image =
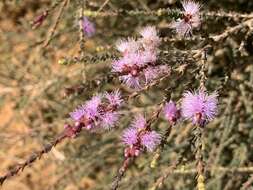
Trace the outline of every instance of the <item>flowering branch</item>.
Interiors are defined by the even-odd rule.
[[[88,120],[84,120],[80,122],[76,122],[74,126],[66,125],[64,130],[52,143],[47,145],[40,151],[29,157],[24,163],[17,165],[14,169],[9,171],[5,175],[0,177],[0,182],[1,186],[4,182],[4,181],[16,175],[26,167],[42,157],[43,155],[47,153],[54,147],[67,138],[72,138],[78,136],[82,129],[91,124]],[[81,108],[71,113],[72,117],[78,121],[80,121],[81,115],[85,113],[82,107],[79,107]],[[127,167],[130,160],[127,159],[124,163],[123,165],[124,167],[120,169],[119,175],[120,176],[116,179],[120,181]],[[111,103],[115,103],[119,104],[121,102],[120,97],[116,97],[117,95],[108,95],[109,100],[114,102]],[[158,83],[168,76],[168,74],[160,79],[139,91],[142,91],[148,89],[152,86]],[[159,116],[160,111],[158,109],[158,111],[154,113],[148,122],[149,123],[151,124],[151,120],[152,121]],[[139,94],[135,92],[123,98],[127,100],[135,97]],[[93,101],[94,102],[89,104],[94,106],[94,103],[97,104],[95,101],[98,101],[94,98]],[[91,111],[90,109],[89,112]]]
[[[120,168],[116,177],[112,184],[112,190],[117,190],[119,186],[119,184],[128,167],[129,167],[129,164],[133,162],[135,158],[137,158],[145,149],[150,152],[154,151],[161,141],[161,138],[159,134],[152,130],[151,129],[151,125],[159,116],[162,110],[163,105],[164,101],[160,103],[159,108],[152,114],[148,120],[147,120],[141,115],[136,116],[130,128],[126,129],[123,133],[122,140],[128,147],[125,148],[124,152],[124,156],[125,156],[123,164]]]
[[[112,12],[107,11],[105,12],[101,12],[88,10],[84,11],[84,15],[86,16],[93,17],[100,17],[125,16],[138,16],[142,15],[151,16],[167,16],[168,18],[177,19],[180,15],[180,13],[176,10],[164,9],[160,9],[152,11],[147,11],[149,12],[142,10],[128,10],[120,9],[120,10]]]
[[[126,16],[135,16],[137,17],[141,15],[150,16],[156,16],[160,17],[162,16],[166,16],[167,18],[176,19],[180,16],[180,14],[178,10],[172,10],[168,8],[161,8],[161,9],[149,11],[139,10],[122,10],[111,12],[108,11],[104,12],[100,12],[88,10],[84,11],[84,15],[86,16],[95,17],[99,17]],[[214,18],[212,17],[231,18],[235,18],[233,19],[240,18],[242,19],[247,18],[253,18],[253,14],[243,14],[236,12],[231,12],[233,11],[228,12],[222,11],[224,10],[221,10],[217,11],[206,11],[201,14],[202,17],[209,17]]]

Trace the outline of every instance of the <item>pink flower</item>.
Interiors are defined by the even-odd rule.
[[[135,116],[135,118],[131,125],[132,127],[138,129],[138,130],[143,129],[145,128],[147,124],[146,121],[146,120],[143,115],[139,114],[140,115]]]
[[[184,118],[192,120],[193,124],[198,124],[202,126],[208,122],[209,121],[213,120],[217,114],[218,110],[217,106],[218,102],[217,97],[218,96],[216,92],[215,92],[210,95],[209,95],[205,92],[201,90],[194,92],[192,92],[188,91],[183,94],[182,105],[182,115]]]
[[[160,143],[161,141],[161,135],[154,131],[148,131],[147,133],[141,136],[141,143],[149,152],[153,152]]]
[[[182,2],[182,5],[184,9],[185,14],[188,15],[194,15],[199,14],[200,6],[200,4],[196,2],[188,0],[186,0]]]
[[[85,114],[85,105],[80,105],[82,106],[77,107],[74,111],[70,113],[70,117],[75,121],[79,121]]]
[[[180,115],[180,111],[176,106],[176,104],[172,101],[168,102],[170,103],[166,103],[163,110],[165,118],[170,122],[173,124],[179,119]]]
[[[84,33],[88,36],[86,37],[92,37],[95,33],[95,28],[94,23],[90,22],[87,17],[83,17],[82,21],[82,25]]]
[[[115,90],[114,92],[109,93],[105,93],[105,96],[109,102],[109,104],[113,106],[117,106],[117,107],[121,105],[123,101],[122,96],[121,98],[121,94],[119,90]]]
[[[116,123],[119,117],[119,112],[118,114],[117,110],[121,105],[123,101],[121,97],[119,90],[109,93],[102,94],[95,96],[90,100],[87,101],[87,102],[80,106],[72,112],[70,114],[71,117],[75,122],[80,124],[89,130],[95,130],[101,128],[109,129],[113,127]]]
[[[156,67],[149,67],[144,70],[145,81],[147,84],[158,77],[159,75],[159,69]]]
[[[172,24],[172,27],[176,29],[177,33],[182,36],[187,36],[191,34],[193,29],[193,28],[197,28],[200,24],[200,17],[199,12],[200,8],[200,4],[196,2],[188,0],[186,0],[182,2],[183,10],[184,8],[183,14],[183,18],[179,20]]]
[[[146,63],[144,58],[141,54],[137,53],[132,53],[124,56],[124,57],[119,60],[113,62],[112,65],[112,71],[118,73],[125,75],[130,74],[133,76],[136,76],[141,68],[145,66]]]
[[[117,42],[116,46],[118,50],[122,53],[122,58],[113,62],[112,65],[112,71],[118,74],[120,79],[122,83],[126,84],[127,86],[136,90],[141,89],[145,85],[151,82],[155,79],[168,71],[168,69],[164,69],[168,66],[157,66],[156,64],[158,57],[158,46],[160,42],[160,39],[157,33],[156,28],[152,26],[148,26],[140,30],[141,39],[135,41],[134,39],[130,38],[124,41],[122,40]]]
[[[133,145],[137,143],[138,136],[137,138],[138,133],[137,129],[132,127],[128,128],[123,131],[122,140],[124,144],[129,145]]]
[[[127,56],[124,57],[125,63],[128,67],[132,67],[136,69],[136,68],[140,68],[145,66],[148,62],[145,62],[145,58],[144,60],[145,56],[144,58],[143,53],[137,52],[136,53],[132,53],[127,55]]]
[[[143,28],[139,31],[139,32],[142,37],[141,39],[141,43],[142,43],[145,49],[153,49],[159,46],[160,42],[161,42],[161,40],[158,35],[158,33],[155,27],[153,26],[148,26]]]
[[[146,50],[142,52],[141,51],[141,56],[142,62],[146,64],[155,63],[157,60],[157,52],[155,51]]]
[[[110,129],[117,123],[119,116],[118,112],[106,112],[101,118],[101,126],[106,129]]]
[[[140,89],[141,87],[140,81],[141,81],[140,77],[136,76],[137,77],[130,75],[132,74],[127,74],[129,75],[120,76],[119,79],[129,87],[135,89]]]
[[[125,66],[125,60],[123,59],[119,59],[121,60],[117,60],[112,63],[112,72],[119,73],[121,73],[123,70]]]
[[[122,137],[122,140],[124,144],[130,146],[125,149],[125,156],[138,156],[140,152],[146,149],[146,150],[150,152],[154,151],[161,141],[161,135],[158,133],[152,130],[147,126],[147,122],[143,115],[137,115],[132,123],[130,128],[124,130]]]
[[[87,101],[84,107],[85,107],[85,112],[87,113],[85,113],[88,117],[93,119],[94,118],[98,116],[99,115],[98,110],[100,103],[101,105],[102,99],[102,95],[96,95],[98,96],[94,96],[91,100]]]
[[[97,115],[98,117],[99,113],[98,108],[101,102],[101,96],[98,95],[98,96],[93,97],[92,99],[88,101],[84,104],[80,106],[72,112],[70,114],[71,118],[76,121],[80,121],[84,116],[88,119],[94,119]]]
[[[135,53],[139,48],[139,43],[132,38],[128,38],[127,40],[119,40],[116,44],[116,49],[124,55],[126,55],[130,53]]]

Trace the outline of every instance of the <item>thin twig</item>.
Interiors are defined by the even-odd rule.
[[[61,7],[60,8],[57,16],[56,17],[55,22],[51,30],[50,31],[50,32],[43,46],[44,48],[48,46],[52,38],[59,23],[62,15],[63,13],[63,11],[67,4],[68,0],[64,0]]]
[[[103,10],[104,7],[108,4],[110,0],[105,0],[101,7],[98,9],[97,13],[98,13]]]
[[[24,162],[20,164],[19,164],[12,169],[10,170],[4,175],[0,177],[0,185],[1,185],[8,179],[12,177],[17,175],[20,171],[23,171],[26,167],[30,165],[37,160],[38,160],[45,154],[51,151],[53,147],[54,147],[64,140],[64,139],[68,137],[68,136],[65,130],[51,143],[46,145],[39,151],[33,154]]]
[[[111,190],[117,190],[119,186],[119,184],[123,177],[125,173],[131,162],[133,162],[134,158],[129,157],[124,160],[122,165],[118,171],[118,172],[117,176],[116,176],[114,181],[113,181]]]

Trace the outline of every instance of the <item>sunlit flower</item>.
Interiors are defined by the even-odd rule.
[[[118,78],[129,87],[135,89],[140,89],[141,87],[141,82],[140,84],[141,80],[141,78],[140,77],[131,75],[132,74],[129,74],[121,76]]]
[[[184,9],[183,13],[183,17],[177,21],[172,24],[172,27],[175,28],[177,33],[182,36],[186,36],[191,35],[193,28],[195,28],[199,27],[200,23],[200,17],[199,12],[200,8],[200,4],[196,2],[188,0],[186,0],[182,2],[183,9]]]
[[[116,91],[109,93],[102,94],[92,97],[92,99],[87,101],[82,105],[78,107],[72,112],[70,113],[70,117],[77,123],[81,124],[84,127],[89,130],[95,130],[100,128],[109,129],[113,127],[116,123],[117,122],[119,117],[119,112],[118,114],[117,110],[121,105],[123,101],[121,97],[120,93],[117,89]]]
[[[132,38],[128,38],[127,40],[120,40],[116,42],[116,49],[124,55],[126,55],[130,53],[135,53],[139,48],[139,43]]]
[[[105,93],[105,96],[109,102],[110,105],[115,106],[120,106],[122,104],[123,100],[121,96],[121,94],[119,90],[115,90],[114,92],[109,93]]]
[[[121,40],[116,43],[116,48],[122,53],[122,57],[120,59],[116,60],[112,63],[112,72],[118,74],[120,81],[129,87],[138,90],[154,80],[164,74],[168,71],[167,66],[161,66],[157,65],[157,63],[159,52],[158,46],[160,42],[160,39],[157,33],[156,28],[152,26],[148,26],[140,30],[139,32],[142,37],[136,40],[129,38],[126,40]]]
[[[132,123],[131,126],[139,130],[142,129],[144,129],[146,126],[147,125],[146,120],[143,115],[139,114],[140,115],[135,116],[135,118]]]
[[[161,135],[158,133],[154,131],[148,131],[148,132],[141,136],[141,144],[150,152],[154,151],[159,144],[160,144],[161,140]]]
[[[118,112],[107,112],[102,116],[101,117],[101,126],[106,129],[111,129],[115,124],[118,120],[119,116]]]
[[[183,94],[182,105],[182,116],[187,119],[191,119],[194,124],[198,124],[202,126],[208,122],[209,121],[213,120],[217,114],[218,110],[218,99],[217,101],[218,94],[215,92],[210,95],[208,95],[208,93],[201,90],[194,92],[192,92],[188,91]]]
[[[129,128],[128,128],[123,131],[122,140],[124,144],[129,145],[133,145],[137,143],[137,138],[138,132],[136,128],[131,127]]]
[[[141,36],[142,36],[141,41],[145,49],[153,49],[157,47],[159,46],[157,45],[159,45],[161,41],[158,35],[158,33],[155,27],[153,26],[148,26],[143,28],[139,31],[139,32]]]
[[[125,156],[138,156],[141,151],[146,150],[150,152],[154,151],[161,141],[161,135],[158,133],[152,130],[147,126],[147,122],[143,115],[137,115],[131,125],[132,126],[128,128],[123,131],[122,140],[124,144],[129,146],[125,149]]]

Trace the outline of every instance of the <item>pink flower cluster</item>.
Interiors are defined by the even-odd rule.
[[[124,144],[128,146],[125,150],[125,157],[133,157],[137,156],[145,149],[150,152],[154,151],[161,141],[161,137],[160,134],[150,129],[150,125],[149,127],[146,120],[142,115],[137,115],[139,116],[136,116],[130,127],[124,130],[122,137],[122,140]]]
[[[181,107],[181,109],[177,108],[175,103],[171,101],[170,102],[165,104],[165,106],[163,110],[164,114],[164,116],[171,124],[175,124],[177,121],[181,116],[185,119],[187,119],[191,120],[193,124],[196,124],[200,126],[204,126],[206,124],[210,121],[214,119],[218,112],[218,102],[217,98],[218,96],[216,92],[213,93],[209,95],[208,93],[202,90],[199,90],[194,92],[186,91],[183,95]]]
[[[194,28],[195,28],[199,27],[200,23],[200,13],[199,15],[200,8],[200,4],[196,2],[188,0],[186,0],[182,2],[182,5],[184,10],[182,11],[183,17],[177,21],[172,24],[172,27],[176,29],[177,33],[182,36],[188,36],[192,34],[193,27]]]
[[[116,47],[118,51],[123,55],[119,60],[114,61],[112,64],[112,72],[119,74],[119,79],[129,87],[135,89],[139,89],[153,80],[166,73],[169,71],[167,66],[163,65],[157,65],[157,62],[159,50],[158,47],[161,41],[159,37],[155,27],[151,26],[148,26],[138,31],[141,36],[139,39],[135,40],[133,38],[129,38],[125,40],[121,40],[117,42]]]
[[[109,129],[113,127],[117,121],[119,117],[119,112],[118,114],[117,110],[121,105],[123,101],[123,100],[119,91],[118,90],[110,93],[106,93],[95,96],[93,98],[77,108],[72,112],[70,114],[71,118],[75,121],[77,126],[81,125],[85,128],[89,130],[97,130],[102,128],[105,129]]]

